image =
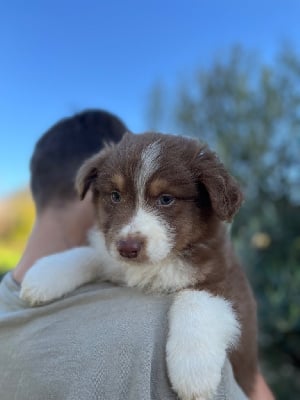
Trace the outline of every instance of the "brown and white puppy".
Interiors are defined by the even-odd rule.
[[[255,303],[245,275],[234,254],[226,222],[230,222],[241,205],[242,195],[237,183],[228,173],[215,154],[198,141],[182,137],[155,133],[147,133],[139,135],[126,134],[119,144],[109,146],[87,161],[80,169],[77,178],[77,187],[82,199],[88,190],[92,190],[97,219],[97,228],[91,236],[91,247],[78,248],[42,259],[25,275],[20,296],[34,304],[57,298],[86,282],[99,277],[151,292],[175,293],[174,300],[169,316],[169,333],[167,345],[167,360],[169,376],[174,389],[182,399],[209,399],[214,394],[221,379],[221,371],[226,355],[230,358],[236,379],[246,394],[250,395],[257,369],[256,332],[256,318]],[[56,279],[62,272],[62,264],[64,273],[69,272],[68,279]],[[59,271],[52,267],[59,264]]]

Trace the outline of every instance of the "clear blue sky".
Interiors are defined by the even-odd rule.
[[[60,118],[89,107],[105,108],[119,115],[133,131],[139,132],[147,129],[145,114],[148,93],[153,84],[158,81],[165,82],[169,87],[176,84],[178,76],[189,75],[200,65],[207,65],[218,52],[227,51],[232,45],[240,43],[250,50],[257,50],[263,56],[271,57],[283,40],[289,40],[297,50],[300,43],[300,1],[296,0],[145,0],[80,0],[2,0],[0,7],[0,197],[6,196],[19,188],[26,186],[29,177],[28,162],[35,142],[46,129]]]

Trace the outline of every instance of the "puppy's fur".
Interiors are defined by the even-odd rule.
[[[176,293],[170,313],[170,329],[167,347],[167,360],[170,379],[174,388],[182,399],[210,398],[218,386],[226,350],[229,355],[236,379],[247,395],[251,393],[257,368],[255,303],[245,276],[236,258],[230,241],[228,224],[241,205],[242,195],[237,183],[228,173],[215,154],[204,145],[192,139],[154,133],[140,135],[126,134],[118,145],[110,145],[86,162],[79,171],[76,184],[80,197],[84,198],[88,190],[92,190],[97,220],[97,229],[91,237],[92,248],[75,249],[65,253],[65,258],[58,263],[71,273],[72,281],[56,283],[56,290],[49,290],[50,284],[62,272],[48,268],[49,273],[45,275],[46,268],[33,267],[25,277],[22,286],[21,297],[35,303],[58,297],[97,276],[151,292]],[[45,264],[55,264],[53,257],[62,257],[55,255],[40,261]]]

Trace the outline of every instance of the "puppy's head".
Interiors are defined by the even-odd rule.
[[[79,194],[83,199],[88,190],[92,190],[98,218],[99,227],[104,234],[107,247],[112,256],[127,263],[158,263],[171,256],[186,256],[195,246],[204,242],[214,233],[217,226],[223,221],[230,221],[239,208],[242,200],[242,194],[236,182],[228,173],[215,154],[204,145],[195,140],[181,137],[154,133],[147,133],[139,135],[126,134],[120,143],[106,148],[86,162],[79,170],[76,183]]]

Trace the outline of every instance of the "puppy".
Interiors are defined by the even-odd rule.
[[[27,273],[22,284],[21,297],[33,305],[58,298],[87,282],[97,278],[108,280],[150,292],[174,293],[174,299],[169,315],[169,333],[166,352],[169,377],[174,389],[182,399],[209,399],[214,395],[221,378],[221,371],[226,355],[230,358],[236,380],[247,395],[251,394],[257,367],[256,332],[256,309],[254,300],[245,275],[236,258],[230,241],[228,224],[240,207],[243,197],[238,185],[226,170],[216,155],[204,145],[195,140],[176,136],[153,133],[135,135],[127,133],[119,144],[108,146],[98,154],[87,160],[79,170],[76,183],[78,192],[83,200],[88,190],[92,191],[98,227],[90,236],[91,246],[77,248],[41,259]]]

